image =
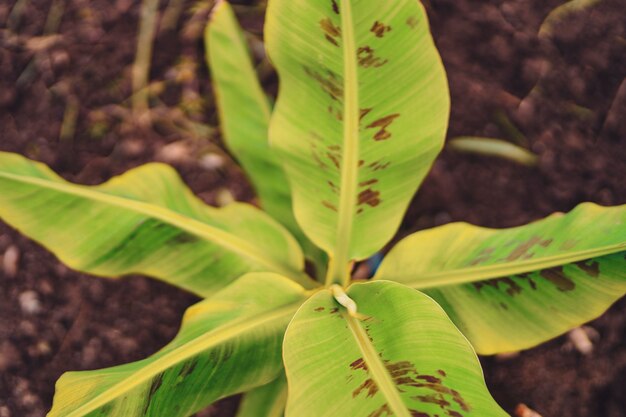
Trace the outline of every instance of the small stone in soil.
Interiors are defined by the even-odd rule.
[[[41,310],[41,304],[38,295],[35,291],[30,290],[24,292],[19,295],[19,303],[21,308],[24,313],[29,314],[38,314]]]
[[[6,277],[13,278],[17,275],[20,256],[20,252],[18,247],[12,244],[5,252],[3,258],[3,270]]]

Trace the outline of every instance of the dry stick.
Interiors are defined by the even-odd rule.
[[[16,31],[20,24],[23,13],[28,5],[29,0],[17,0],[8,16],[7,21],[7,28],[14,32]]]
[[[148,100],[148,91],[146,88],[148,81],[153,47],[153,43],[156,31],[158,0],[143,0],[141,8],[141,14],[138,37],[136,58],[132,70],[132,83],[134,95],[132,101],[133,110],[136,116],[142,116],[147,114],[149,109]]]
[[[43,35],[46,36],[52,35],[56,33],[61,23],[65,8],[66,0],[55,0],[50,7],[44,26]],[[18,78],[15,84],[19,88],[29,83],[35,76],[37,71],[35,58],[32,58]]]
[[[166,32],[170,30],[174,30],[176,28],[184,6],[184,0],[170,0],[166,9],[163,14],[163,16],[159,30],[161,32]]]

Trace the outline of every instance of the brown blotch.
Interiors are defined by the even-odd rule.
[[[531,274],[529,273],[525,273],[523,274],[517,275],[518,278],[526,280],[529,284],[532,290],[536,290],[537,289],[537,285],[535,281],[531,278]]]
[[[507,294],[512,297],[522,292],[522,287],[518,284],[511,278],[507,277],[503,277],[505,278],[491,279],[473,283],[473,286],[480,292],[483,287],[488,286],[492,287],[500,291],[500,283],[504,286]]]
[[[358,388],[353,391],[352,396],[354,399],[358,396],[364,391],[366,391],[366,397],[369,398],[373,397],[379,390],[374,380],[370,378],[361,384]]]
[[[367,364],[365,362],[363,358],[360,358],[350,364],[350,368],[354,370],[358,370],[359,369],[363,370],[367,372],[368,370]]]
[[[331,0],[332,9],[335,14],[339,15],[340,13],[339,4],[338,6],[337,0]]]
[[[411,414],[411,417],[431,417],[430,414],[422,412],[415,410],[409,410]]]
[[[336,37],[341,36],[341,29],[333,24],[330,18],[325,18],[320,21],[320,25],[324,32],[333,37]]]
[[[452,410],[446,410],[447,414],[451,417],[463,417],[463,415],[456,411]]]
[[[373,33],[379,38],[383,38],[386,32],[388,32],[392,30],[392,28],[378,21],[376,21],[370,30]]]
[[[359,187],[364,187],[378,183],[380,181],[377,179],[373,179],[359,183]]]
[[[339,308],[335,308],[337,307],[334,308],[330,310],[330,314],[335,314],[339,312]]]
[[[331,181],[327,181],[327,183],[331,189],[333,193],[337,193],[336,194],[340,191],[339,190],[338,186]]]
[[[437,373],[443,377],[446,377],[447,375],[447,373],[443,370],[439,369],[441,370],[437,370]]]
[[[433,394],[416,396],[415,399],[422,402],[427,403],[436,404],[440,406],[442,408],[448,407],[452,404],[450,402],[446,400],[442,394],[438,393],[439,394]]]
[[[327,208],[333,211],[337,212],[338,210],[336,206],[331,203],[327,201],[322,201],[322,205]]]
[[[406,22],[409,27],[413,29],[417,28],[417,27],[419,24],[419,20],[416,16],[412,16],[408,18]]]
[[[578,241],[573,239],[569,239],[562,243],[559,249],[565,251],[573,249],[576,245],[577,245]]]
[[[327,109],[330,114],[337,120],[339,121],[343,121],[343,115],[342,110],[336,109],[331,105],[329,105]]]
[[[376,161],[368,165],[374,172],[382,170],[385,170],[391,163],[392,162],[388,162],[384,163],[381,161]]]
[[[325,308],[323,307],[318,307],[313,310],[316,312],[321,312],[325,310]]]
[[[486,248],[482,251],[481,251],[477,258],[470,262],[470,265],[473,266],[484,263],[490,259],[492,254],[493,254],[495,249],[493,248]]]
[[[578,268],[582,270],[589,276],[595,278],[599,277],[600,273],[599,264],[597,261],[590,260],[592,261],[586,261],[576,262],[575,264]]]
[[[376,417],[393,416],[393,413],[389,407],[388,404],[385,404],[380,407],[368,415],[368,417]]]
[[[374,140],[379,141],[386,140],[392,137],[391,133],[387,130],[392,123],[401,115],[399,114],[394,114],[387,116],[377,120],[367,126],[368,129],[373,128],[379,128],[378,132],[374,135]]]
[[[370,207],[374,207],[378,206],[381,202],[380,196],[380,192],[369,188],[359,193],[358,200],[358,205],[362,205],[366,204],[370,206]]]
[[[334,100],[338,102],[343,102],[343,86],[340,82],[337,76],[333,71],[327,70],[327,75],[325,76],[314,70],[308,67],[304,66],[304,70],[307,75],[313,79],[318,82],[323,91],[324,91]]]
[[[509,255],[506,259],[508,261],[514,261],[519,259],[526,255],[531,248],[537,244],[540,244],[542,241],[539,236],[533,236],[528,240],[518,245]]]
[[[574,290],[576,286],[574,282],[565,275],[562,266],[546,269],[545,269],[540,272],[540,276],[546,279],[556,286],[558,290],[564,292],[568,292]]]
[[[361,120],[374,109],[370,108],[363,108],[365,109],[360,109],[360,120]]]
[[[325,18],[320,21],[320,26],[325,33],[325,39],[327,40],[335,46],[339,47],[339,40],[341,36],[341,31],[340,27],[334,25],[330,19],[331,18]]]
[[[502,309],[507,310],[509,309],[507,304],[503,303],[505,302],[500,302],[500,304],[499,304]]]
[[[326,155],[332,162],[334,166],[338,169],[340,169],[340,162],[339,158],[336,154],[329,152]]]
[[[376,56],[374,49],[368,46],[358,47],[357,53],[357,57],[359,65],[365,68],[371,68],[369,67],[377,68],[383,66],[389,61],[385,59],[384,60]]]
[[[365,161],[363,160],[359,160],[358,165],[359,168],[363,166],[365,163]]]

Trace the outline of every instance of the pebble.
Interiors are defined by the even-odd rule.
[[[9,408],[5,406],[0,406],[0,417],[11,417],[11,414]]]
[[[216,170],[224,166],[224,158],[220,155],[216,153],[208,153],[210,154],[203,155],[199,161],[201,167],[207,170]]]
[[[516,409],[514,414],[518,417],[542,417],[541,415],[524,404],[519,404]]]
[[[20,256],[20,251],[18,247],[12,244],[5,252],[3,258],[3,269],[5,277],[13,278],[17,275]]]
[[[41,305],[38,294],[34,291],[30,290],[24,292],[20,294],[18,298],[20,306],[23,312],[27,314],[38,314],[41,310]]]
[[[189,160],[191,151],[188,145],[182,141],[171,143],[163,147],[159,150],[155,156],[158,161],[169,163],[181,163]]]

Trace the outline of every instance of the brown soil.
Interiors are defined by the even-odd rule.
[[[429,0],[428,5],[434,33],[449,73],[453,103],[450,136],[477,135],[517,140],[539,155],[539,167],[525,168],[500,160],[445,151],[413,202],[399,235],[458,220],[496,228],[522,224],[556,211],[568,211],[583,200],[608,205],[626,204],[626,123],[620,116],[626,111],[626,10],[622,0],[606,0],[592,10],[561,22],[550,41],[536,36],[541,21],[560,1],[484,0]],[[229,189],[236,199],[250,200],[252,193],[241,172],[230,163],[216,170],[199,162],[199,156],[213,149],[177,123],[181,118],[204,124],[216,124],[202,53],[202,45],[191,24],[205,15],[186,16],[177,30],[159,35],[150,79],[168,81],[155,105],[153,129],[132,120],[122,104],[130,96],[129,69],[134,57],[138,7],[132,0],[68,0],[57,36],[42,47],[40,35],[52,0],[32,0],[13,32],[5,29],[13,2],[0,2],[0,150],[16,152],[47,163],[67,179],[92,185],[135,166],[157,159],[172,162],[195,192],[212,205],[221,200],[220,190]],[[196,301],[196,297],[146,278],[134,277],[113,281],[87,277],[65,268],[52,256],[5,225],[0,225],[0,253],[8,267],[0,268],[0,417],[40,417],[50,408],[55,380],[65,371],[101,368],[136,360],[153,353],[174,336],[185,308]],[[565,336],[510,358],[483,358],[487,381],[495,398],[512,414],[519,403],[525,403],[546,417],[626,417],[626,300],[622,300],[589,326],[597,332],[593,353],[586,356],[573,349]],[[75,134],[58,138],[68,103],[77,103],[79,111]],[[232,416],[237,400],[226,400],[200,414],[204,416]],[[253,14],[244,21],[253,32],[260,28],[260,17]],[[191,77],[181,76],[181,62],[191,62]],[[264,76],[269,90],[275,90],[275,76]],[[172,143],[185,149],[181,155],[163,146]],[[19,254],[16,272],[8,260]],[[514,124],[521,133],[517,133],[507,125]]]

